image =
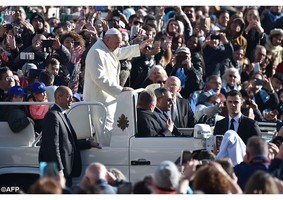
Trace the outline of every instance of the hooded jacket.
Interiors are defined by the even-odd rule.
[[[270,36],[266,38],[266,41],[265,46],[266,50],[273,53],[274,55],[275,60],[274,61],[274,65],[276,66],[283,61],[283,47],[279,45],[278,46],[274,46],[271,41],[271,36]]]
[[[183,22],[180,21],[173,18],[170,18],[167,23],[166,26],[165,31],[166,29],[166,33],[170,35],[169,30],[168,32],[170,22],[172,21],[176,21],[178,23],[179,29],[178,33],[181,35],[184,35],[184,26]]]
[[[245,53],[246,51],[247,45],[247,41],[245,37],[243,35],[244,30],[245,26],[245,22],[244,22],[243,18],[236,14],[232,15],[227,25],[226,32],[225,30],[227,39],[231,42],[233,46],[235,45],[239,45],[243,47]],[[240,32],[238,32],[235,36],[233,33],[231,29],[231,26],[232,22],[237,21],[235,20],[240,20],[241,22],[241,28]]]

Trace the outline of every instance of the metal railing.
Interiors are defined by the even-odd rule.
[[[101,133],[99,134],[104,134],[105,132],[106,115],[107,111],[105,105],[100,102],[87,102],[81,101],[83,102],[76,102],[71,104],[71,108],[67,110],[69,111],[68,112],[73,109],[79,106],[87,105],[92,106],[98,106],[103,109],[104,115],[105,116],[100,116],[98,117],[102,117],[102,125]],[[27,105],[25,106],[34,105],[53,105],[56,103],[54,102],[0,102],[0,106],[17,105]],[[32,146],[36,146],[37,142],[40,140],[41,134],[39,134],[39,135],[36,139],[32,145]],[[80,119],[83,120],[85,119]],[[90,114],[92,114],[91,112]],[[80,120],[79,118],[78,120]]]

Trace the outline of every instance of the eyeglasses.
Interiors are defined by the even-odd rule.
[[[230,74],[229,77],[232,78],[236,78],[234,79],[238,78],[234,75]]]

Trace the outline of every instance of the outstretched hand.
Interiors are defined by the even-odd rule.
[[[140,50],[144,49],[146,46],[151,45],[154,39],[152,38],[150,38],[142,42],[139,46]]]

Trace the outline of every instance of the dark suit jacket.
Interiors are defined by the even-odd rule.
[[[256,121],[249,118],[243,115],[242,115],[239,120],[239,125],[237,133],[239,133],[238,134],[245,144],[247,144],[247,140],[252,136],[256,136],[255,135],[259,136],[261,133],[260,129]],[[229,118],[227,117],[217,122],[216,122],[214,130],[214,135],[224,135],[225,133],[228,129],[229,122]]]
[[[22,106],[14,105],[9,105],[11,106],[7,106],[7,111],[6,111],[4,116],[9,125],[10,129],[14,132],[16,133],[19,132],[25,128],[30,124],[30,122],[27,115],[27,111],[26,107]]]
[[[66,178],[79,176],[81,173],[81,162],[80,149],[86,149],[91,148],[90,141],[78,141],[76,134],[72,126],[69,125],[67,120],[57,105],[54,105],[46,114],[44,120],[44,124],[42,132],[42,142],[40,146],[39,155],[39,162],[45,161],[46,162],[55,162],[58,164],[59,170],[63,170],[64,174]]]
[[[168,116],[166,119],[166,117],[160,109],[156,107],[154,111],[154,113],[155,113],[159,116],[161,123],[161,124],[163,128],[163,129],[167,129],[167,124]],[[172,134],[176,136],[180,136],[180,134],[176,126],[174,124],[174,127],[172,133]]]
[[[194,114],[191,108],[188,100],[183,98],[177,97],[176,100],[176,104],[178,112],[179,120],[179,124],[175,126],[177,126],[179,128],[193,128],[195,124],[195,121]],[[174,119],[173,120],[174,122]]]
[[[164,128],[162,125],[158,115],[156,115],[156,113],[144,109],[138,108],[137,111],[137,118],[138,132],[136,135],[136,137],[147,137],[160,136],[164,136],[168,134],[171,134],[170,130]]]

